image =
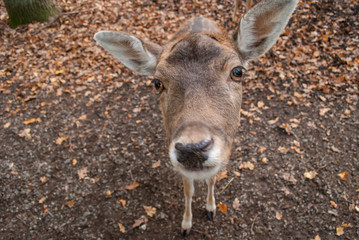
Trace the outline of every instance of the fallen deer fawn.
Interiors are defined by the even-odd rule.
[[[233,139],[240,122],[239,118],[242,99],[242,80],[248,61],[261,56],[272,47],[285,27],[299,0],[267,0],[261,2],[249,10],[240,20],[239,29],[232,38],[213,21],[203,17],[196,17],[186,22],[174,35],[166,45],[161,46],[147,40],[142,40],[132,35],[122,32],[101,31],[94,36],[97,42],[130,69],[142,75],[150,75],[154,77],[154,85],[160,95],[160,107],[162,114],[168,142],[170,159],[173,166],[183,177],[185,201],[185,209],[182,222],[182,235],[188,234],[192,226],[192,219],[191,202],[194,191],[194,180],[205,179],[208,186],[207,202],[205,207],[211,220],[215,216],[216,208],[214,193],[214,187],[217,172],[224,167],[229,160]]]

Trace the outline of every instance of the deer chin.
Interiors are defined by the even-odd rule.
[[[228,156],[222,150],[222,149],[216,146],[211,149],[208,153],[208,158],[201,167],[187,167],[180,163],[177,158],[177,153],[172,143],[170,146],[169,154],[171,162],[175,170],[185,177],[192,179],[207,179],[212,177],[216,175],[224,166],[228,160],[224,159],[223,156]]]

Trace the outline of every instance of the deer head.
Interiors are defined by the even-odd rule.
[[[198,179],[205,179],[208,184],[208,191],[206,208],[210,218],[214,217],[216,208],[214,196],[215,175],[229,160],[233,139],[239,124],[240,110],[242,99],[242,79],[248,62],[262,55],[275,43],[288,21],[299,0],[268,0],[260,3],[250,10],[242,17],[238,30],[233,39],[214,22],[204,17],[197,17],[188,21],[180,28],[166,45],[160,46],[155,43],[140,39],[128,33],[103,31],[96,34],[94,38],[99,44],[117,58],[130,69],[142,75],[149,75],[154,77],[153,83],[160,94],[160,106],[163,116],[169,149],[169,156],[174,168],[183,176],[185,199],[185,211],[182,223],[182,233],[187,235],[192,226],[191,200],[194,191],[193,180]]]

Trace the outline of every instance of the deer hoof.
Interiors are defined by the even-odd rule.
[[[181,235],[184,237],[188,236],[190,231],[190,229],[185,229],[181,228]]]
[[[207,211],[207,216],[209,220],[213,221],[216,214],[215,215],[215,211]]]

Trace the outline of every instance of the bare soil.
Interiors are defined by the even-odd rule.
[[[91,38],[96,31],[111,28],[145,36],[161,43],[187,18],[197,13],[217,19],[226,29],[233,29],[237,25],[230,20],[233,7],[231,1],[182,1],[170,4],[165,1],[76,1],[57,2],[66,11],[84,11],[80,13],[64,15],[50,26],[37,23],[14,30],[9,28],[3,3],[0,4],[0,34],[2,43],[0,58],[0,239],[179,239],[184,203],[181,177],[172,170],[168,156],[161,115],[157,105],[158,99],[148,78],[131,73],[95,44]],[[216,184],[216,200],[228,209],[218,212],[213,222],[207,219],[204,208],[206,191],[205,183],[198,181],[193,202],[194,227],[187,239],[315,239],[359,239],[359,123],[358,100],[358,1],[325,1],[301,2],[281,39],[271,51],[260,59],[253,61],[244,82],[244,95],[241,125],[235,138],[231,160],[227,167],[227,175]],[[157,210],[152,217],[146,212],[144,205]],[[252,170],[242,166],[248,162],[255,166]]]

